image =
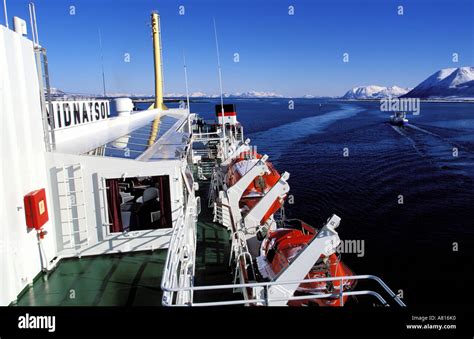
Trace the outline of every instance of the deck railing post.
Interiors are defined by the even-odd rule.
[[[343,280],[341,277],[340,282],[340,305],[342,306],[344,305],[343,294]]]

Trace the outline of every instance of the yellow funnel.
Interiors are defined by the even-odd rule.
[[[155,103],[149,108],[157,108],[162,110],[166,110],[168,108],[164,105],[163,94],[163,79],[162,64],[161,41],[160,18],[158,12],[152,12],[151,17],[152,30],[153,40],[154,64],[155,84]]]

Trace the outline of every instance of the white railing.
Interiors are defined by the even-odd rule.
[[[195,230],[196,227],[194,218],[195,212],[192,195],[189,195],[186,207],[185,213],[181,210],[172,234],[168,251],[162,279],[163,297],[162,301],[163,305],[170,305],[174,303],[181,304],[192,302],[193,298],[193,291],[189,289],[193,284],[196,245]],[[190,243],[188,235],[193,234],[192,242]]]
[[[181,306],[212,306],[239,305],[246,305],[250,304],[259,305],[269,305],[275,301],[295,301],[334,298],[340,298],[342,307],[344,297],[349,296],[356,296],[367,295],[375,297],[382,305],[389,306],[389,304],[379,293],[370,290],[356,291],[345,291],[340,288],[338,293],[311,294],[286,297],[271,297],[269,294],[269,288],[273,286],[281,287],[285,285],[338,281],[339,281],[342,287],[344,280],[372,280],[378,283],[384,290],[399,306],[403,307],[407,306],[403,302],[379,277],[372,275],[356,275],[354,276],[331,277],[323,278],[305,279],[298,281],[294,281],[276,282],[272,281],[268,282],[231,284],[223,285],[195,286],[191,286],[180,289],[176,288],[169,288],[162,284],[161,288],[167,292],[178,292],[183,290],[195,292],[198,291],[207,291],[233,289],[237,288],[259,290],[259,297],[248,299],[211,302],[203,302],[197,303],[191,302]],[[175,304],[164,304],[162,305],[171,306],[179,306]]]
[[[225,213],[221,205],[221,204],[214,202],[214,215],[213,222],[216,222],[230,229],[231,229],[231,218],[230,211]]]
[[[222,129],[217,129],[217,130],[212,132],[208,132],[204,133],[205,132],[199,132],[193,133],[193,139],[204,140],[221,140],[222,138],[221,136],[220,138],[221,130]]]
[[[212,149],[207,148],[205,149],[193,149],[192,152],[193,156],[199,156],[207,158],[214,157],[214,159],[217,155],[217,151]]]
[[[233,258],[236,262],[236,270],[242,263],[242,267],[246,268],[249,264],[247,261],[247,257],[250,256],[250,265],[252,265],[252,258],[248,250],[246,237],[242,226],[243,220],[241,219],[237,222],[235,222],[230,206],[222,203],[214,202],[214,222],[217,222],[226,227],[231,231],[231,250],[229,262],[229,267]]]
[[[242,237],[230,213],[230,222],[232,226],[232,240],[230,264],[233,258],[236,264],[235,270],[234,283],[225,285],[193,286],[190,278],[189,285],[176,287],[178,274],[176,275],[178,260],[173,257],[179,258],[179,250],[182,246],[184,224],[174,230],[171,241],[161,287],[164,293],[162,305],[167,306],[213,306],[236,305],[261,305],[268,306],[277,301],[295,301],[336,298],[340,298],[340,305],[343,306],[345,297],[367,295],[375,297],[383,306],[390,306],[387,302],[379,293],[370,290],[356,291],[344,291],[344,284],[349,280],[373,280],[400,306],[406,306],[403,302],[379,277],[372,275],[361,275],[305,279],[297,281],[277,281],[242,283],[237,283],[237,276],[239,272],[240,280],[247,281],[246,272],[248,265],[254,266],[252,261],[246,246],[245,236]],[[282,297],[272,297],[269,289],[273,286],[282,288],[286,285],[329,282],[339,282],[339,288],[335,287],[340,292],[301,295]],[[213,302],[206,302],[194,303],[192,298],[195,291],[203,292],[216,290],[241,289],[245,298],[241,300],[232,300]],[[221,203],[214,206],[222,213],[224,208],[231,208]],[[173,302],[173,293],[179,294],[176,300],[187,300],[187,302]],[[186,291],[188,298],[180,298]],[[250,258],[250,262],[246,260],[248,255]],[[245,277],[240,276],[243,273]]]

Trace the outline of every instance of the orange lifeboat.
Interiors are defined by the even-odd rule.
[[[280,178],[280,175],[271,162],[267,161],[265,162],[270,172],[256,178],[245,190],[239,203],[239,208],[250,211],[269,190],[277,183]],[[255,165],[261,157],[263,156],[255,152],[253,153],[243,152],[232,161],[228,168],[226,178],[226,183],[228,187],[232,186]],[[261,220],[259,224],[263,225],[277,210],[281,208],[283,201],[277,198]]]
[[[262,242],[261,251],[266,260],[266,266],[265,271],[269,278],[273,278],[281,271],[288,266],[300,251],[304,249],[317,233],[315,229],[307,224],[299,220],[291,220],[292,225],[287,228],[281,228],[270,232]],[[291,301],[287,305],[294,306],[308,305],[323,306],[341,306],[341,298],[336,295],[340,292],[341,284],[340,279],[335,281],[321,282],[302,283],[298,288],[294,295],[321,294],[334,294],[336,297]],[[304,279],[314,279],[318,278],[350,276],[354,274],[340,259],[335,253],[328,256],[321,256]],[[355,287],[356,281],[347,279],[342,282],[344,291],[350,291]],[[343,296],[343,304],[347,301],[348,296]]]

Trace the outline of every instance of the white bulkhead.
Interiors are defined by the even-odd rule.
[[[196,205],[193,180],[189,170],[186,155],[189,144],[188,110],[171,109],[166,111],[157,110],[136,111],[130,98],[118,98],[111,106],[108,100],[89,100],[52,102],[51,112],[58,120],[46,122],[46,107],[42,108],[41,95],[42,85],[39,81],[33,42],[21,35],[0,25],[0,110],[2,117],[0,139],[2,143],[0,181],[0,305],[10,305],[21,291],[26,288],[41,271],[52,269],[61,258],[167,248],[174,228],[178,225],[189,224],[188,229],[194,229]],[[112,180],[121,187],[136,179],[135,188],[139,191],[142,178],[159,178],[163,183],[156,192],[167,192],[152,198],[157,200],[166,198],[167,222],[148,229],[128,227],[122,222],[123,229],[116,231],[111,226],[111,207],[108,203],[108,181]],[[35,229],[27,228],[23,198],[29,192],[45,188],[49,220],[42,227],[47,233],[41,241]],[[130,217],[130,212],[121,209],[129,193],[120,191],[120,218]],[[154,222],[164,220],[162,206],[159,213],[153,211],[144,215]],[[143,191],[143,197],[133,200],[145,206],[147,195]],[[110,114],[116,108],[117,116]]]

